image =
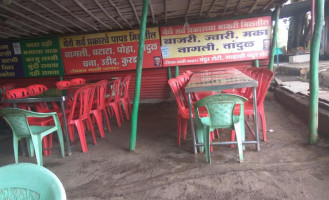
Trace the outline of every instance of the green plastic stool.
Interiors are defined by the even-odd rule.
[[[39,165],[43,166],[42,151],[42,138],[47,135],[53,132],[57,131],[58,136],[61,150],[62,154],[62,157],[65,157],[64,146],[63,135],[60,123],[56,112],[48,113],[41,113],[24,110],[16,108],[4,108],[0,110],[0,115],[4,117],[4,118],[10,126],[12,130],[13,134],[13,144],[14,148],[15,162],[18,163],[18,141],[24,138],[26,139],[27,143],[28,150],[31,158],[35,149],[38,166]],[[27,117],[40,117],[38,118],[52,117],[54,121],[54,126],[39,126],[29,125],[28,122]]]
[[[2,167],[0,167],[0,199],[17,200],[66,200],[66,195],[65,190],[61,182],[56,175],[44,167],[29,163],[20,163],[18,164],[13,164]]]
[[[202,143],[204,141],[205,145],[206,157],[207,162],[211,164],[210,151],[210,142],[209,138],[210,132],[216,129],[221,128],[228,128],[232,130],[235,130],[238,147],[240,162],[243,162],[243,153],[242,142],[245,138],[244,117],[244,103],[247,99],[243,97],[238,95],[226,94],[219,94],[206,97],[194,103],[194,107],[196,116],[197,131],[198,137],[198,141]],[[199,117],[198,107],[206,106],[209,116],[210,117]],[[236,104],[240,104],[240,115],[233,115],[234,108]]]

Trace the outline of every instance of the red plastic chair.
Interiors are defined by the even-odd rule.
[[[114,114],[116,118],[118,126],[121,127],[121,119],[123,122],[123,116],[120,104],[120,86],[121,78],[119,78],[115,80],[112,85],[111,88],[108,89],[108,91],[107,95],[109,96],[106,101],[106,104],[107,110],[110,116],[112,116],[114,112]]]
[[[261,121],[262,125],[263,139],[265,141],[267,140],[266,135],[266,130],[267,132],[266,125],[265,115],[264,108],[264,101],[270,84],[274,74],[271,70],[263,68],[255,68],[252,73],[252,77],[253,77],[258,81],[257,94],[257,115],[260,116]],[[247,115],[252,115],[254,114],[253,103],[253,99],[249,98],[247,102],[245,102],[244,107],[244,114]],[[234,113],[238,113],[238,107],[236,107],[234,111]],[[233,141],[235,138],[232,133],[231,138]]]
[[[190,118],[189,110],[188,106],[188,102],[186,102],[184,95],[179,82],[176,78],[173,78],[167,81],[175,97],[178,109],[177,118],[177,145],[180,146],[180,142],[181,136],[182,135],[184,140],[186,138],[187,124],[187,120],[191,119]],[[206,109],[204,108],[205,109],[200,109],[200,114],[203,118],[204,117],[208,116]],[[193,119],[195,117],[194,113],[193,115]]]
[[[70,81],[59,81],[57,82],[56,83],[56,87],[59,89],[68,89],[66,88],[70,87],[71,84]]]
[[[97,144],[96,140],[93,126],[90,115],[91,105],[92,107],[94,97],[95,87],[94,85],[88,85],[78,89],[75,93],[72,107],[70,113],[67,118],[67,122],[69,130],[70,139],[73,143],[74,139],[74,125],[77,129],[83,153],[88,151],[87,146],[84,123],[82,122],[86,122],[88,126],[88,129],[91,130],[93,141],[95,145]]]
[[[190,78],[193,74],[193,72],[189,70],[186,70],[185,72]]]
[[[85,82],[85,79],[81,78],[76,78],[71,80],[70,81],[70,85],[80,85],[85,84],[86,80]]]
[[[101,137],[103,137],[105,136],[104,132],[103,123],[103,113],[105,118],[109,132],[111,132],[110,124],[109,121],[106,109],[105,99],[105,95],[107,90],[107,85],[108,81],[107,80],[103,80],[96,83],[95,84],[96,98],[90,112],[95,118],[98,126]]]
[[[132,110],[130,102],[129,93],[129,87],[131,76],[132,75],[127,75],[123,80],[122,82],[120,94],[121,94],[121,96],[119,100],[122,104],[126,115],[126,119],[129,120],[130,120],[130,115],[132,114]]]

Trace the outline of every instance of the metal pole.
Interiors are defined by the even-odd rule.
[[[168,67],[168,80],[172,78],[171,69],[172,68]]]
[[[277,37],[278,27],[279,21],[280,9],[281,9],[280,7],[276,7],[275,18],[275,24],[273,32],[272,45],[270,60],[269,67],[270,70],[273,71],[274,57],[276,50],[275,52]]]
[[[62,81],[63,81],[63,76],[59,76],[59,80]]]
[[[179,74],[179,66],[175,66],[175,76],[176,78]]]
[[[254,60],[254,66],[258,68],[259,68],[259,60],[257,59],[258,60]]]
[[[323,27],[324,21],[324,0],[317,0],[315,4],[316,13],[315,24],[312,41],[311,48],[311,55],[310,78],[310,99],[309,122],[309,143],[314,145],[317,141],[318,137],[317,128],[318,130],[318,99],[319,83],[318,72],[319,56],[319,52],[321,39],[321,35]]]
[[[130,151],[135,150],[136,142],[137,128],[138,114],[140,95],[141,82],[142,72],[143,57],[144,51],[145,36],[146,28],[147,17],[148,7],[148,0],[144,0],[143,3],[142,16],[141,20],[141,24],[139,38],[138,58],[137,61],[136,69],[135,90],[135,94],[134,98],[132,114],[131,123],[131,129],[130,142],[129,147]]]

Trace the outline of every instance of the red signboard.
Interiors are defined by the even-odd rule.
[[[65,37],[60,38],[61,51],[64,64],[65,72],[67,75],[71,74],[92,73],[128,70],[136,69],[136,65],[138,53],[138,46],[139,30],[132,30],[130,31],[126,31],[102,33]],[[159,33],[158,28],[151,28],[146,30],[145,40],[143,68],[154,68],[162,66]]]

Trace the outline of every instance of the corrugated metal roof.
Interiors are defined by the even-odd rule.
[[[139,29],[143,0],[4,0],[0,2],[0,39],[15,38],[21,38],[35,36],[61,35],[76,34],[114,30]],[[148,26],[159,26],[178,22],[183,23],[187,19],[188,21],[209,19],[216,18],[225,18],[240,15],[262,14],[277,6],[281,6],[287,0],[149,0],[148,22]]]

